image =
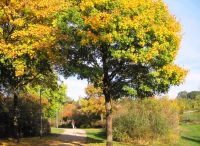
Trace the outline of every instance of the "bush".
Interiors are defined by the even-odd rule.
[[[200,96],[196,96],[196,97],[191,99],[189,98],[177,98],[176,101],[177,101],[180,108],[180,112],[182,115],[185,111],[196,110],[200,110]]]
[[[20,115],[19,122],[20,134],[24,137],[35,136],[39,136],[40,134],[40,108],[39,101],[35,100],[36,99],[31,99],[31,97],[23,97],[25,98],[20,98],[19,103]],[[42,132],[43,130],[43,135],[46,135],[50,133],[50,125],[47,119],[43,118],[42,121],[42,125],[43,127]]]
[[[24,98],[19,98],[19,107],[18,105],[19,111],[19,129],[20,135],[21,137],[38,136],[40,135],[40,109],[39,102],[34,100],[30,98],[26,98],[22,97]],[[13,107],[12,105],[13,99],[9,98],[6,98],[4,107],[5,106],[7,110],[4,111],[0,109],[0,137],[6,138],[7,137],[12,136],[13,126]],[[50,132],[50,126],[47,120],[45,119],[43,119],[43,134],[49,134]]]
[[[139,100],[131,100],[129,99],[121,101],[118,106],[118,111],[114,113],[113,120],[113,136],[115,140],[125,142],[129,142],[143,144],[147,144],[157,140],[158,139],[162,139],[162,141],[176,140],[175,139],[175,135],[178,135],[177,131],[178,131],[179,120],[178,111],[178,106],[175,101],[171,101],[167,99],[160,99],[160,100],[153,98],[149,99]],[[173,137],[172,139],[170,138]]]

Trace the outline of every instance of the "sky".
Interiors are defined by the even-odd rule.
[[[165,2],[168,6],[170,11],[177,19],[181,24],[182,25],[183,39],[182,37],[181,47],[179,51],[179,53],[175,61],[175,63],[189,70],[189,72],[184,83],[178,87],[172,87],[168,93],[171,98],[176,97],[177,93],[184,90],[188,91],[199,90],[200,90],[200,8],[200,0],[164,0]]]
[[[168,6],[170,11],[182,25],[182,30],[183,36],[181,44],[181,47],[177,56],[175,63],[184,68],[189,70],[188,74],[185,80],[185,82],[177,87],[171,87],[167,95],[171,98],[175,98],[179,91],[187,91],[200,90],[200,8],[200,0],[164,0],[164,1]],[[67,95],[75,100],[76,100],[80,97],[84,97],[85,95],[85,88],[87,85],[87,81],[85,80],[77,80],[76,77],[71,77],[64,81],[67,85],[68,88]]]

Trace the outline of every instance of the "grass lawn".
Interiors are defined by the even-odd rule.
[[[51,127],[51,134],[61,134],[65,131],[61,128],[59,128]]]
[[[86,131],[87,137],[87,144],[85,145],[90,146],[105,146],[106,142],[106,133],[104,129],[82,129]],[[132,146],[128,144],[127,144],[114,141],[113,144],[115,146]]]
[[[200,112],[193,112],[191,113],[185,113],[183,116],[183,122],[184,120],[186,121],[184,124],[184,121],[181,125],[182,128],[181,135],[180,145],[183,146],[200,146]]]
[[[180,142],[180,146],[200,146],[200,125],[194,124],[182,124],[181,127],[182,127],[181,138]]]

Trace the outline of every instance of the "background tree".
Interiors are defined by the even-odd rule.
[[[66,65],[63,66],[64,70],[60,70],[67,76],[78,74],[78,78],[86,78],[91,82],[103,89],[103,93],[105,97],[107,128],[107,146],[112,144],[112,114],[111,99],[116,99],[125,96],[133,96],[137,98],[143,98],[154,95],[167,92],[170,86],[177,85],[183,82],[186,72],[186,71],[173,63],[178,52],[181,36],[180,32],[181,30],[180,24],[176,20],[174,16],[170,14],[167,7],[162,0],[136,0],[132,1],[128,0],[80,0],[82,1],[72,0],[72,4],[70,8],[58,15],[58,20],[54,23],[59,26],[62,31],[68,38],[65,42],[62,43],[68,50],[67,60]]]
[[[76,110],[77,107],[75,103],[68,103],[64,105],[63,110],[63,118],[65,121],[70,120],[71,120],[75,110]]]
[[[187,94],[187,98],[192,99],[194,99],[198,97],[199,95],[200,97],[200,91],[192,91]]]
[[[24,85],[36,79],[41,74],[46,75],[50,72],[52,72],[52,63],[56,64],[56,61],[59,57],[59,46],[53,46],[56,42],[58,34],[58,30],[52,24],[55,12],[61,10],[67,5],[65,0],[49,0],[48,3],[44,0],[32,0],[34,1],[26,0],[2,0],[0,3],[0,58],[0,83],[1,91],[9,93],[14,94],[14,104],[13,102],[14,110],[14,118],[13,116],[14,124],[14,133],[16,137],[19,137],[18,130],[18,103],[18,92],[22,89]]]
[[[181,108],[181,113],[185,112],[183,111],[194,110],[199,110],[200,106],[199,102],[200,100],[200,91],[192,91],[190,92],[182,91],[178,93],[177,98],[177,102],[179,102],[180,110]]]
[[[194,91],[188,92],[186,91],[182,91],[178,93],[177,98],[183,98],[194,99],[198,97],[199,95],[200,97],[200,91]]]
[[[182,91],[178,93],[177,98],[187,98],[187,96],[188,92],[186,91]]]
[[[101,122],[103,122],[103,118],[105,113],[105,100],[102,89],[100,88],[96,88],[91,84],[89,84],[86,88],[85,90],[86,94],[86,98],[83,98],[79,100],[80,108],[80,112],[84,114],[85,114],[88,119],[88,123],[89,122],[91,127],[92,127],[92,123],[95,119],[94,120],[94,116],[99,116],[101,118]]]
[[[44,86],[44,84],[40,85],[32,85],[26,86],[25,90],[25,94],[27,95],[31,95],[38,99],[39,102],[40,97],[40,93],[41,91],[42,107],[42,111],[43,117],[49,119],[51,125],[52,123],[52,119],[55,120],[56,126],[57,127],[58,127],[60,120],[62,116],[63,108],[64,104],[68,102],[69,100],[69,99],[66,95],[67,88],[66,87],[64,84],[57,85],[57,82],[56,84],[57,86],[52,87],[52,85],[48,86]],[[49,82],[51,82],[53,78],[50,79],[46,78]],[[57,77],[56,80],[54,81],[57,81]]]
[[[67,89],[67,87],[63,84],[62,84],[56,87],[52,88],[54,89],[46,87],[40,85],[34,86],[26,86],[25,91],[26,89],[25,94],[34,95],[39,101],[40,95],[39,91],[42,89],[42,100],[45,105],[43,109],[44,116],[47,118],[56,118],[56,114],[61,110],[64,105],[69,99],[66,95]]]

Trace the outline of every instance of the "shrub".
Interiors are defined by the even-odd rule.
[[[35,136],[39,136],[40,132],[40,108],[39,101],[36,101],[30,98],[26,98],[24,97],[19,99],[19,107],[18,105],[19,111],[19,128],[20,136],[23,137]],[[7,110],[5,110],[3,111],[0,107],[0,137],[7,137],[12,136],[13,126],[12,128],[13,122],[13,109],[12,102],[13,102],[12,98],[6,98],[4,107],[5,106]],[[47,134],[50,133],[50,126],[47,120],[43,118],[43,134]]]
[[[137,100],[125,99],[127,100],[120,101],[118,107],[118,111],[114,113],[113,120],[113,136],[115,140],[125,142],[129,142],[143,144],[147,144],[157,140],[160,139],[167,141],[171,140],[172,134],[173,136],[173,141],[174,139],[174,135],[178,135],[177,134],[179,122],[178,110],[178,106],[176,102],[166,99],[160,99],[150,98],[152,99]]]

